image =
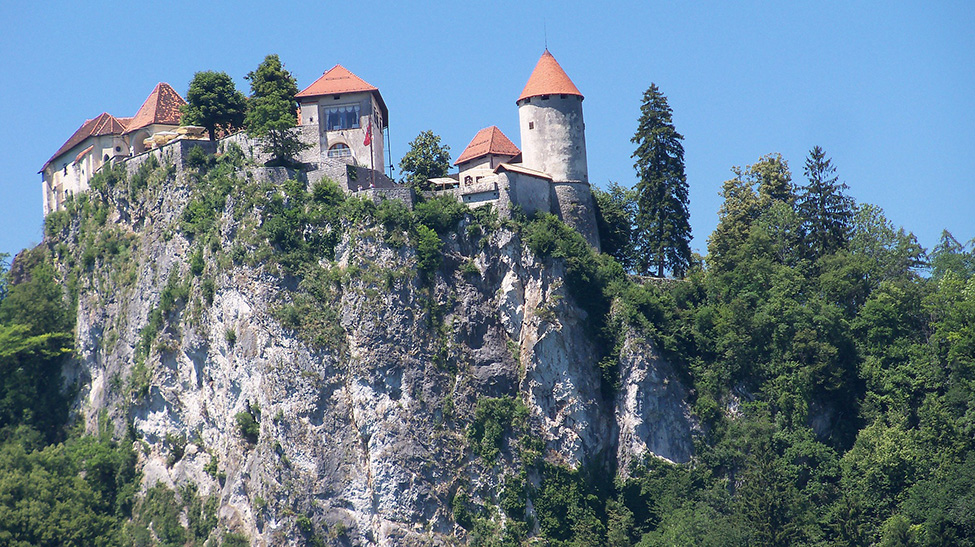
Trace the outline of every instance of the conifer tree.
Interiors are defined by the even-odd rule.
[[[804,171],[808,181],[797,201],[797,210],[803,220],[806,244],[813,260],[846,247],[849,238],[854,214],[854,200],[844,194],[847,184],[838,182],[835,168],[821,147],[815,146],[810,152],[805,164]]]
[[[636,158],[635,168],[639,178],[636,186],[637,204],[635,239],[637,250],[636,270],[643,274],[655,273],[662,277],[668,270],[676,277],[682,277],[689,267],[691,255],[689,244],[691,237],[688,208],[688,189],[684,166],[683,136],[676,131],[672,121],[672,111],[665,97],[653,83],[644,94],[637,132],[631,140],[637,147],[632,157]]]
[[[211,140],[215,140],[217,130],[231,131],[242,126],[245,117],[246,99],[236,88],[231,78],[225,72],[203,71],[195,74],[187,93],[187,104],[181,107],[182,117],[181,123],[185,125],[198,125],[206,128]]]
[[[250,135],[261,139],[262,150],[274,156],[270,163],[281,165],[293,163],[298,152],[308,147],[292,129],[297,125],[296,112],[297,104],[295,96],[298,92],[295,78],[283,66],[278,56],[273,54],[267,56],[257,69],[244,77],[251,82],[251,99],[248,104],[245,126]]]

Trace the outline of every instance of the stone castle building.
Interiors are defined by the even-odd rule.
[[[42,202],[44,215],[63,208],[64,202],[68,197],[88,190],[88,182],[101,167],[113,160],[140,154],[153,145],[153,137],[172,138],[180,124],[180,107],[187,102],[167,83],[158,83],[135,115],[131,117],[117,117],[104,113],[85,122],[54,154],[41,168],[42,182]]]
[[[455,162],[459,172],[450,178],[431,181],[470,206],[494,205],[502,216],[510,215],[516,208],[528,215],[548,211],[579,231],[593,247],[600,248],[594,206],[588,179],[584,121],[582,107],[583,96],[546,48],[516,102],[519,111],[521,150],[495,126],[480,130]],[[316,180],[326,175],[349,192],[370,191],[413,202],[394,181],[384,175],[385,157],[383,135],[388,126],[388,110],[379,90],[340,65],[336,65],[296,95],[299,136],[310,145],[298,158],[308,167],[307,180]],[[173,141],[181,151],[187,146],[203,146],[213,153],[217,146],[207,141],[184,142],[201,136],[202,128],[179,127],[180,107],[186,102],[167,84],[159,83],[133,118],[117,118],[105,113],[84,123],[41,169],[45,215],[62,207],[66,197],[87,190],[90,177],[107,162],[124,160],[154,149],[162,152]],[[254,150],[253,142],[241,133],[224,139]]]
[[[517,101],[522,149],[518,149],[497,127],[492,126],[479,131],[454,163],[458,168],[456,184],[449,183],[454,179],[434,181],[443,186],[457,186],[453,190],[463,202],[473,207],[491,203],[505,216],[516,206],[528,215],[538,212],[550,212],[578,230],[593,247],[600,248],[594,205],[588,178],[585,132],[582,106],[583,96],[547,48],[539,60]]]

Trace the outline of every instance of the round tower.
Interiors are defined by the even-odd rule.
[[[549,51],[545,49],[518,100],[521,138],[522,166],[546,173],[556,182],[588,183],[585,131],[582,106],[583,96]]]

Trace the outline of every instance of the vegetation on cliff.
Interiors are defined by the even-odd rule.
[[[709,257],[691,262],[684,281],[633,278],[632,194],[620,187],[597,197],[606,254],[595,253],[579,235],[551,215],[508,220],[443,199],[427,199],[411,210],[396,201],[374,202],[344,195],[331,181],[270,183],[250,180],[245,151],[230,147],[215,157],[194,152],[188,159],[185,207],[169,222],[162,237],[185,237],[188,247],[143,326],[127,379],[107,382],[131,403],[146,397],[157,373],[149,356],[167,352],[213,301],[221,274],[241,267],[259,270],[283,286],[273,311],[278,321],[314,350],[343,356],[345,338],[337,304],[341,291],[417,290],[417,319],[428,330],[438,370],[455,377],[459,372],[436,291],[449,276],[472,280],[481,274],[469,257],[446,252],[447,244],[461,239],[476,248],[498,230],[513,232],[534,256],[565,268],[567,293],[584,311],[597,350],[603,403],[611,405],[619,390],[619,350],[627,328],[649,336],[680,372],[702,426],[693,460],[676,465],[650,456],[626,470],[616,469],[613,456],[575,470],[550,457],[517,392],[468,401],[432,400],[443,429],[455,433],[472,468],[498,474],[499,488],[457,479],[449,503],[457,537],[476,545],[520,545],[541,539],[551,545],[970,545],[975,534],[975,421],[975,252],[946,233],[940,245],[927,255],[909,234],[892,226],[879,209],[845,199],[822,151],[812,153],[806,171],[809,182],[796,190],[786,161],[772,154],[741,170],[726,185],[719,227],[709,240]],[[45,244],[18,256],[0,289],[0,541],[14,545],[167,544],[244,541],[216,518],[216,499],[202,496],[190,485],[177,492],[158,484],[138,492],[138,431],[115,431],[102,419],[96,435],[86,435],[68,418],[73,392],[55,383],[74,344],[77,299],[107,286],[132,291],[141,241],[131,226],[147,219],[108,221],[123,212],[136,216],[134,204],[163,200],[176,168],[165,161],[146,164],[132,175],[112,168],[93,178],[91,194],[70,200],[67,212],[48,216]],[[370,263],[335,265],[336,249],[351,238],[372,238],[402,253],[402,268],[381,269]],[[309,543],[346,541],[345,525],[328,529],[299,510],[282,514]],[[279,419],[257,409],[237,418],[236,433],[251,445],[267,442],[260,425]],[[207,449],[188,432],[165,440],[170,466],[179,461],[189,443]],[[222,464],[213,456],[207,474],[224,481]],[[832,211],[829,223],[811,223],[814,209]],[[112,326],[103,335],[104,352],[119,338]],[[262,515],[268,501],[256,495],[253,510]],[[224,342],[239,343],[232,329]]]

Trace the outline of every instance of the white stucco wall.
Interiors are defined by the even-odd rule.
[[[302,126],[319,126],[319,156],[327,159],[328,150],[336,144],[344,144],[349,147],[352,153],[351,158],[334,158],[367,167],[373,166],[377,171],[383,171],[385,163],[382,112],[372,92],[362,92],[337,95],[327,95],[305,99],[300,102],[301,120]],[[359,127],[355,128],[331,131],[327,131],[326,125],[321,123],[327,108],[351,106],[359,105]],[[366,132],[372,119],[372,158],[370,162],[370,146],[363,144]]]
[[[581,97],[573,95],[553,95],[532,97],[519,102],[519,114],[523,165],[527,168],[547,173],[557,182],[588,182],[588,174],[584,123]]]

